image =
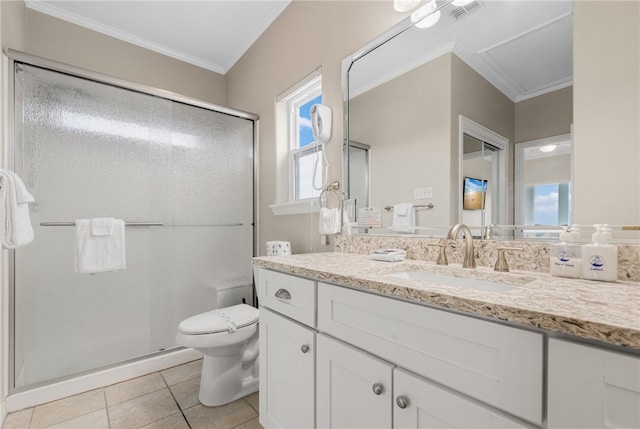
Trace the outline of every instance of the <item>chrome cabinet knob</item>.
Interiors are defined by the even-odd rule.
[[[380,395],[383,393],[384,389],[383,385],[380,383],[375,383],[374,385],[373,383],[372,389],[375,395]]]
[[[307,353],[309,350],[309,346],[305,344],[306,345],[302,345],[301,348],[302,353]]]
[[[409,405],[409,400],[406,396],[402,395],[397,397],[396,402],[399,408],[404,409]]]

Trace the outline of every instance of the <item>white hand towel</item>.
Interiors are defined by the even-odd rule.
[[[94,219],[79,219],[75,221],[76,226],[75,271],[79,273],[93,273],[122,270],[126,268],[125,243],[125,223],[122,219],[104,218],[96,218]]]
[[[413,233],[415,224],[415,217],[413,204],[409,203],[400,203],[394,205],[392,223],[391,229],[394,231],[404,233]]]
[[[112,235],[115,222],[115,218],[90,218],[91,224],[91,231],[92,235],[97,236],[108,236]]]
[[[29,208],[29,204],[35,202],[33,196],[29,193],[20,177],[11,171],[4,169],[0,169],[0,242],[6,249],[13,249],[30,243],[34,238],[34,234],[30,219]]]
[[[341,222],[339,210],[338,208],[330,209],[321,206],[319,216],[319,234],[337,234],[340,230],[340,222]]]

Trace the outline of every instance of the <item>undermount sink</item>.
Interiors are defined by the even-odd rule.
[[[515,284],[511,284],[503,282],[465,277],[461,277],[424,271],[408,270],[391,273],[389,276],[405,279],[423,281],[435,284],[460,287],[477,290],[497,292],[504,292],[512,290],[513,288],[533,280],[523,278]]]

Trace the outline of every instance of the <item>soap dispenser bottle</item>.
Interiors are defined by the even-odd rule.
[[[614,244],[609,244],[608,241],[612,236],[610,227],[606,224],[594,224],[596,231],[592,237],[593,243],[582,246],[582,256],[583,260],[582,269],[582,275],[585,279],[605,281],[617,281],[617,248]]]
[[[578,243],[580,235],[578,226],[573,226],[570,233],[567,226],[562,226],[563,230],[559,236],[560,242],[550,244],[550,271],[551,275],[555,276],[576,278],[580,278],[582,269],[581,262],[581,247]]]

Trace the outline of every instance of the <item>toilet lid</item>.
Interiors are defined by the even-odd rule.
[[[193,316],[182,321],[179,325],[178,329],[185,334],[207,334],[234,331],[240,328],[245,327],[257,322],[259,318],[259,313],[258,309],[246,304],[238,304],[238,305],[222,308]]]

